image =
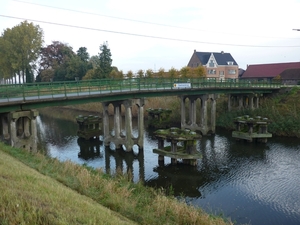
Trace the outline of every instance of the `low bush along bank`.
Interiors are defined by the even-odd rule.
[[[1,192],[0,203],[0,218],[1,224],[119,224],[130,224],[130,222],[109,212],[101,211],[98,206],[91,207],[96,203],[100,204],[140,224],[233,224],[221,218],[206,214],[202,210],[189,206],[185,203],[178,200],[171,196],[166,196],[163,190],[155,190],[151,188],[144,187],[141,183],[137,184],[127,181],[131,178],[120,173],[114,176],[110,176],[97,169],[92,169],[87,167],[74,164],[68,161],[62,162],[56,159],[52,159],[39,153],[34,154],[26,151],[10,147],[0,143],[0,152],[2,151],[0,163],[1,172],[0,179],[0,188]],[[26,169],[18,162],[7,156],[3,157],[3,152],[8,153],[12,156],[35,170],[30,169]],[[57,181],[77,192],[68,193],[59,191],[61,186]],[[38,176],[36,171],[47,176],[42,178]],[[56,181],[49,181],[48,176]],[[103,221],[98,223],[100,217]],[[18,179],[20,183],[14,183]]]

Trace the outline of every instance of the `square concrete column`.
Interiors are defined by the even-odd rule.
[[[102,103],[103,111],[103,131],[104,137],[108,137],[109,135],[109,120],[108,107],[109,103],[104,103],[106,102]]]
[[[201,98],[201,113],[200,128],[203,135],[206,135],[207,133],[207,100],[208,96],[207,95],[203,95],[199,98]]]
[[[186,112],[185,107],[185,97],[183,96],[180,97],[181,103],[181,128],[185,127],[186,125],[186,119],[185,110]]]

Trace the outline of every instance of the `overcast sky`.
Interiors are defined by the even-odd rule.
[[[186,66],[192,55],[194,50],[209,52],[219,52],[223,51],[231,54],[241,68],[246,69],[247,65],[254,64],[289,62],[300,62],[300,32],[292,29],[300,29],[300,0],[242,0],[196,0],[154,0],[150,1],[138,0],[31,0],[1,0],[0,7],[0,29],[2,34],[4,29],[18,25],[25,19],[41,27],[44,32],[45,47],[53,41],[58,41],[69,44],[75,52],[81,47],[86,47],[90,55],[96,55],[100,52],[99,46],[107,41],[112,54],[113,64],[125,73],[131,70],[136,73],[139,69],[145,70],[151,69],[156,71],[161,68],[168,70],[173,67],[179,69]]]

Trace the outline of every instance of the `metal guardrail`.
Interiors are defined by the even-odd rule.
[[[224,88],[231,89],[247,89],[251,88],[272,89],[277,89],[281,87],[281,83],[263,82],[253,82],[246,80],[238,80],[236,81],[232,80],[218,81],[207,78],[180,78],[176,79],[166,78],[134,78],[130,79],[111,79],[89,80],[54,82],[29,83],[23,84],[14,84],[0,85],[0,101],[5,102],[9,102],[17,99],[25,101],[31,99],[44,99],[85,95],[100,94],[115,93],[135,91],[143,91],[168,90],[189,89],[193,90],[198,89],[220,89]],[[181,86],[175,84],[183,84]]]

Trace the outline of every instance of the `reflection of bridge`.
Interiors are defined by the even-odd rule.
[[[32,150],[36,150],[36,117],[38,113],[35,109],[45,107],[78,104],[93,102],[102,102],[103,108],[103,125],[104,141],[107,146],[110,142],[114,142],[117,148],[125,147],[127,151],[131,151],[134,144],[143,149],[144,115],[143,107],[145,103],[144,98],[168,96],[179,96],[181,100],[181,127],[199,131],[204,135],[210,132],[215,133],[216,100],[219,94],[229,94],[228,106],[230,110],[236,103],[240,108],[246,105],[251,108],[258,107],[259,97],[264,94],[279,90],[280,86],[276,84],[260,82],[252,83],[245,81],[232,82],[234,81],[215,82],[205,79],[184,79],[150,78],[132,79],[91,80],[83,81],[59,82],[24,84],[17,84],[1,85],[0,96],[1,137],[13,146]],[[138,106],[138,137],[134,138],[132,134],[132,106]],[[114,108],[114,135],[109,134],[108,111],[108,106],[111,104]],[[121,134],[122,118],[120,114],[122,104],[125,108],[125,135]],[[196,103],[199,98],[200,104],[200,124],[196,124]],[[185,105],[187,98],[189,101],[189,115],[186,117],[186,109]],[[210,117],[206,114],[210,108]],[[189,84],[187,85],[177,85],[179,84]]]

